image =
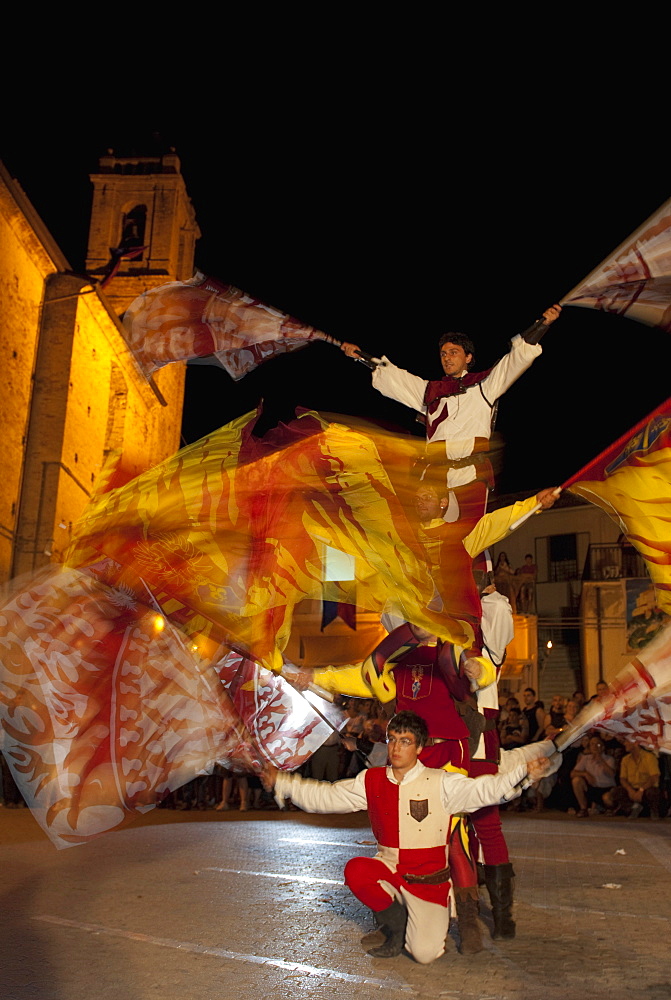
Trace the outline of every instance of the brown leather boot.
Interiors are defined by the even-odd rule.
[[[369,949],[367,953],[374,957],[386,958],[398,956],[404,947],[407,918],[407,911],[398,901],[394,901],[391,905],[384,910],[374,913],[376,922],[385,935],[386,939],[380,946]]]
[[[514,873],[512,863],[507,863],[496,865],[485,865],[484,869],[486,885],[490,899],[494,924],[494,931],[492,937],[496,939],[514,939],[516,931],[516,926],[512,916],[513,892],[513,883]]]
[[[478,919],[479,905],[477,887],[462,887],[454,889],[458,925],[460,937],[460,946],[459,950],[461,954],[476,954],[484,949],[481,927]]]

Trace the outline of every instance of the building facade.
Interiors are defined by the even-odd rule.
[[[122,159],[110,154],[101,160],[100,172],[92,176],[94,195],[86,275],[75,274],[20,186],[0,164],[0,353],[4,382],[0,411],[3,431],[0,440],[0,581],[32,571],[51,561],[60,561],[70,542],[73,525],[97,488],[104,463],[113,452],[119,456],[116,482],[126,481],[170,456],[179,448],[184,388],[184,365],[169,365],[148,382],[127,347],[119,315],[134,297],[153,285],[192,275],[195,238],[199,235],[176,156]],[[94,274],[104,271],[113,250],[131,232],[129,217],[144,219],[142,255],[131,264],[124,262],[104,292]]]
[[[513,599],[517,598],[516,632],[536,632],[537,640],[525,642],[530,660],[515,656],[514,646],[509,652],[508,684],[515,692],[530,683],[546,703],[554,693],[569,695],[577,688],[591,696],[599,679],[611,680],[661,625],[663,617],[655,606],[654,591],[643,560],[622,535],[620,527],[598,507],[570,493],[563,494],[553,508],[532,517],[492,550],[494,565],[503,552],[515,575],[512,580]],[[524,563],[535,568],[530,607],[519,600]],[[518,498],[499,498],[500,506]]]

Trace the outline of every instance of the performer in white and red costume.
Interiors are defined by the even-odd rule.
[[[487,456],[496,402],[542,352],[539,341],[547,329],[559,316],[562,307],[555,305],[545,311],[542,317],[522,334],[513,338],[510,351],[490,369],[480,372],[469,371],[474,362],[474,346],[469,337],[460,333],[446,333],[439,340],[440,359],[444,374],[441,379],[429,381],[397,367],[385,355],[380,359],[371,359],[356,344],[345,342],[340,347],[348,356],[358,360],[367,359],[373,369],[372,385],[384,395],[416,410],[426,418],[427,462],[445,468],[449,504],[446,521],[466,520],[473,526],[485,512],[487,493],[493,483],[493,472]]]
[[[356,777],[331,784],[306,779],[267,768],[263,781],[267,788],[273,788],[280,805],[288,797],[301,808],[309,812],[348,813],[367,809],[378,846],[376,857],[352,858],[345,867],[345,881],[357,898],[371,908],[387,940],[369,953],[377,957],[394,957],[405,947],[418,962],[428,964],[443,954],[449,925],[448,903],[450,887],[448,846],[451,813],[469,812],[519,794],[516,785],[526,777],[548,772],[547,746],[531,745],[506,753],[505,773],[472,779],[462,775],[424,766],[417,758],[428,739],[427,723],[413,712],[398,712],[388,724],[389,766],[361,771]]]

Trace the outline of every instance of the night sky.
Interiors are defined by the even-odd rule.
[[[439,128],[435,114],[419,105],[413,115],[360,102],[356,107],[331,105],[325,114],[289,113],[272,105],[219,109],[225,113],[146,122],[141,130],[105,116],[54,120],[31,132],[9,122],[0,141],[0,157],[25,190],[76,272],[84,267],[91,193],[88,175],[109,146],[119,153],[153,151],[155,143],[176,149],[202,233],[195,256],[198,268],[342,339],[355,341],[373,354],[387,353],[394,362],[424,377],[440,377],[436,341],[444,331],[468,332],[476,344],[476,369],[487,367],[507,351],[508,340],[564,295],[671,195],[667,165],[649,156],[642,172],[631,149],[614,143],[605,130],[585,130],[581,137],[547,140],[545,125],[514,120],[508,111],[494,107],[464,132],[453,113]],[[585,309],[567,308],[543,340],[544,354],[501,400],[497,429],[506,443],[497,492],[531,491],[561,482],[670,395],[671,339],[660,331]],[[328,345],[318,344],[271,362],[235,384],[221,368],[189,367],[183,436],[188,443],[263,401],[269,421],[290,417],[296,405],[376,419],[410,433],[422,434],[412,412],[372,391],[369,372]]]

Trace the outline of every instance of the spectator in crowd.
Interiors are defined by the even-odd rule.
[[[573,791],[571,775],[581,754],[589,752],[590,733],[587,733],[577,742],[566,748],[562,753],[562,762],[557,773],[557,780],[551,794],[552,798],[551,803],[552,807],[575,815],[580,807]]]
[[[546,713],[543,725],[545,738],[553,739],[566,724],[564,712],[565,706],[565,698],[560,694],[554,694],[552,699],[549,711]]]
[[[372,767],[385,766],[387,762],[386,723],[386,718],[374,716],[365,721],[361,736],[356,738],[352,736],[345,736],[343,741],[347,749],[352,752],[358,752],[358,756],[365,767]]]
[[[582,709],[586,701],[584,693],[581,691],[577,690],[573,692],[571,698],[577,703],[579,712]]]
[[[602,740],[596,735],[589,739],[589,751],[580,755],[571,776],[572,787],[579,806],[577,817],[584,817],[588,815],[588,810],[591,806],[594,811],[613,808],[615,800],[613,791],[616,785],[616,765],[613,757],[605,754]]]
[[[508,712],[505,721],[499,725],[499,734],[501,745],[504,749],[516,749],[528,743],[528,725],[525,717],[519,708],[511,708]]]
[[[634,819],[647,807],[651,818],[659,819],[660,793],[659,789],[660,777],[660,769],[656,756],[632,740],[626,739],[625,744],[626,753],[621,762],[619,782],[615,795],[615,812],[620,809],[627,810]]]
[[[602,699],[607,698],[610,693],[609,685],[601,678],[597,681],[595,693],[590,698],[587,703],[589,703],[597,699]]]
[[[518,595],[517,600],[519,613],[526,614],[533,614],[535,607],[535,584],[537,577],[537,567],[531,554],[526,554],[524,564],[517,568],[516,572],[518,589]]]
[[[520,705],[518,699],[513,695],[509,695],[505,700],[501,709],[500,708],[499,723],[503,723],[507,720],[508,716],[511,711],[520,711]]]
[[[369,717],[372,701],[368,699],[350,698],[346,710],[349,718],[342,732],[344,738],[349,736],[350,740],[342,740],[346,750],[351,751],[344,762],[342,777],[355,777],[365,766],[365,755],[357,752],[357,740],[363,737],[364,727]]]
[[[214,808],[218,811],[228,811],[234,804],[233,797],[236,786],[239,794],[239,807],[240,811],[248,811],[249,789],[248,777],[244,775],[235,775],[230,771],[225,771],[222,783],[221,801]]]
[[[545,712],[543,703],[536,698],[536,692],[533,688],[529,687],[523,691],[523,704],[522,711],[527,721],[528,731],[528,743],[535,742],[540,739],[544,728]]]
[[[516,598],[517,591],[515,575],[514,571],[505,552],[501,552],[494,567],[494,581],[497,591],[509,600],[513,613],[517,613]]]
[[[301,774],[305,777],[317,780],[336,781],[340,775],[340,748],[341,738],[338,732],[332,732],[322,745],[316,750],[301,769]]]
[[[567,700],[564,709],[564,715],[565,725],[572,723],[574,721],[580,710],[580,704],[573,698]]]

